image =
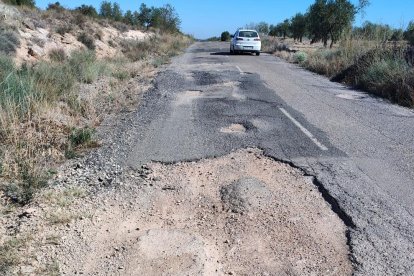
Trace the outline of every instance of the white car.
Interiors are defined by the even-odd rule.
[[[256,30],[240,29],[236,31],[236,32],[232,37],[230,44],[230,53],[236,53],[247,52],[254,53],[258,56],[260,55],[261,49],[261,40],[259,35],[257,31]]]

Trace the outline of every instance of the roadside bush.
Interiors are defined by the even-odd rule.
[[[15,68],[12,61],[3,58],[0,62],[1,69],[6,75],[2,76],[3,80],[0,84],[0,99],[1,115],[0,127],[5,127],[2,121],[8,121],[7,118],[23,118],[30,110],[34,101],[38,100],[39,96],[35,91],[34,84],[34,79],[25,72],[21,72]]]
[[[386,58],[385,59],[377,60],[370,64],[359,77],[356,77],[356,84],[363,89],[380,96],[391,100],[392,101],[404,106],[414,106],[414,70],[408,66],[405,60],[402,59]]]
[[[19,204],[24,205],[30,202],[35,194],[38,190],[47,186],[47,177],[33,173],[32,168],[23,166],[20,169],[21,180],[19,182],[11,183],[7,185],[3,188],[3,191],[8,198]]]
[[[77,129],[73,129],[71,135],[70,133],[69,139],[71,146],[76,147],[80,147],[78,146],[84,145],[91,142],[92,141],[92,137],[95,131],[93,129],[86,127],[87,128]]]
[[[55,32],[63,36],[67,33],[70,33],[73,29],[72,25],[68,24],[67,25],[63,25],[56,28]]]
[[[49,55],[50,60],[56,62],[63,62],[65,61],[67,57],[65,52],[64,49],[60,48],[58,48],[50,50],[48,55]]]
[[[73,128],[68,138],[69,142],[66,149],[65,154],[66,158],[71,159],[78,157],[77,150],[81,147],[86,146],[86,147],[93,142],[92,138],[95,131],[96,130],[86,127],[84,128],[79,128],[81,129]]]
[[[35,7],[35,1],[33,0],[3,0],[4,3],[12,5],[24,6]]]
[[[231,38],[231,36],[229,32],[227,31],[226,31],[222,33],[221,36],[221,41],[229,41]]]
[[[296,52],[294,55],[294,61],[297,63],[301,64],[305,62],[306,62],[307,58],[307,53],[303,52]]]
[[[72,21],[71,19],[72,24],[76,25],[82,29],[84,29],[85,23],[88,21],[86,16],[82,14],[76,14],[72,19]]]
[[[96,80],[100,76],[104,75],[108,70],[106,63],[102,61],[97,61],[94,51],[78,51],[72,53],[68,61],[69,66],[72,74],[79,82],[87,83],[91,83]]]
[[[0,56],[0,112],[0,133],[2,150],[8,153],[0,155],[2,166],[2,177],[10,178],[8,184],[0,186],[0,188],[8,198],[20,204],[25,204],[29,202],[37,190],[45,186],[47,181],[44,171],[44,164],[50,161],[51,150],[59,150],[65,140],[62,136],[67,130],[62,124],[55,125],[49,120],[43,121],[42,115],[48,107],[55,107],[58,103],[66,103],[67,108],[75,116],[83,115],[83,106],[77,95],[73,93],[76,81],[91,82],[97,78],[103,71],[99,68],[103,66],[97,62],[93,53],[89,52],[77,52],[66,62],[53,63],[41,62],[34,66],[24,65],[20,68],[16,67],[10,57]],[[77,146],[90,141],[91,132],[86,129],[81,131],[72,133],[68,139],[70,144]],[[62,58],[60,53],[56,55]]]
[[[74,9],[83,15],[95,18],[98,17],[98,14],[95,8],[91,5],[81,5],[81,6]]]
[[[20,42],[15,32],[8,30],[0,30],[0,53],[2,53],[8,55],[16,52],[16,49],[20,46]]]
[[[122,52],[123,52],[126,57],[130,60],[135,62],[136,61],[141,60],[147,57],[152,51],[156,50],[157,49],[152,46],[158,47],[152,42],[154,40],[153,39],[141,41],[133,40],[125,40],[121,41]]]
[[[47,10],[54,10],[58,12],[61,12],[65,10],[66,9],[62,6],[61,5],[59,2],[54,2],[56,3],[49,3],[46,9]]]
[[[84,32],[78,36],[78,41],[84,44],[87,48],[91,50],[95,50],[96,46],[95,43],[95,39],[90,35]]]
[[[406,47],[395,47],[386,49],[376,48],[371,50],[359,57],[349,66],[337,74],[332,80],[349,84],[355,86],[371,93],[388,99],[403,106],[414,106],[414,70],[406,58]]]

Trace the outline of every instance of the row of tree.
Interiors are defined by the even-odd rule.
[[[33,0],[3,0],[4,3],[12,5],[24,6],[35,7],[35,1]]]
[[[128,10],[124,13],[117,2],[103,1],[100,6],[99,12],[91,5],[82,5],[74,9],[76,11],[86,16],[97,18],[99,17],[109,19],[142,28],[148,28],[152,27],[168,32],[179,32],[181,21],[173,6],[168,4],[162,7],[149,7],[143,3],[140,6],[138,11],[134,11]],[[5,3],[15,5],[35,7],[35,0],[4,0]],[[48,4],[47,10],[66,10],[58,1],[54,3]]]
[[[166,4],[165,6],[157,8],[158,7],[149,7],[143,3],[140,6],[138,11],[134,11],[128,10],[124,13],[122,11],[118,3],[112,3],[108,1],[105,1],[101,3],[99,15],[100,17],[107,18],[117,21],[121,21],[127,24],[143,28],[147,28],[151,27],[160,29],[164,31],[173,32],[178,32],[180,27],[181,21],[173,6]]]
[[[339,40],[344,33],[350,33],[356,36],[362,36],[367,39],[387,41],[388,40],[397,40],[406,39],[414,44],[414,21],[410,23],[408,27],[405,31],[401,29],[394,29],[387,25],[377,24],[366,22],[362,27],[356,28],[352,27],[356,14],[363,10],[369,4],[367,0],[360,0],[358,6],[354,5],[348,0],[317,0],[310,6],[306,14],[298,13],[289,19],[288,18],[276,25],[269,25],[264,22],[256,24],[250,24],[246,26],[257,29],[261,34],[268,34],[272,36],[290,37],[302,42],[303,37],[308,37],[312,43],[322,41],[325,47],[328,45],[328,41],[331,41],[330,47]]]

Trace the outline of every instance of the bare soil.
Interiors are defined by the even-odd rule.
[[[60,272],[65,275],[290,275],[352,275],[352,266],[349,260],[344,224],[330,208],[316,188],[300,171],[264,156],[260,150],[246,148],[223,157],[198,161],[173,164],[152,163],[138,171],[131,170],[117,188],[93,198],[86,198],[67,207],[64,211],[76,218],[67,223],[45,227],[36,239],[41,240],[54,238],[35,253],[39,262],[54,260],[59,266]],[[32,219],[42,217],[41,213],[48,213],[47,208],[40,208]]]

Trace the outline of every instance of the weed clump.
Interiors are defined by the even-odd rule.
[[[388,99],[403,106],[414,106],[414,69],[405,58],[404,48],[396,48],[392,49],[373,49],[358,59],[355,63],[333,78],[334,80],[344,82],[362,89],[374,94]]]
[[[96,46],[94,37],[84,32],[78,36],[78,41],[82,43],[90,50],[95,50]]]
[[[294,54],[294,61],[297,63],[301,64],[305,62],[306,62],[306,61],[308,57],[308,55],[304,52],[298,52]]]
[[[16,50],[20,45],[20,41],[17,36],[15,32],[10,30],[0,29],[0,54],[4,54],[8,55],[16,52]]]
[[[91,128],[87,127],[83,128],[79,128],[81,129],[74,128],[70,134],[69,137],[69,141],[65,154],[66,158],[71,159],[78,157],[77,150],[78,150],[82,148],[90,146],[94,143],[93,139],[93,135],[95,132],[95,130]]]
[[[59,48],[61,49],[53,49],[49,51],[49,57],[51,61],[56,62],[60,62],[60,63],[64,62],[67,58],[67,56],[64,50],[65,49]]]
[[[62,36],[63,36],[67,33],[70,33],[73,29],[73,27],[69,24],[64,24],[66,25],[58,26],[55,30],[55,32],[61,35]]]

